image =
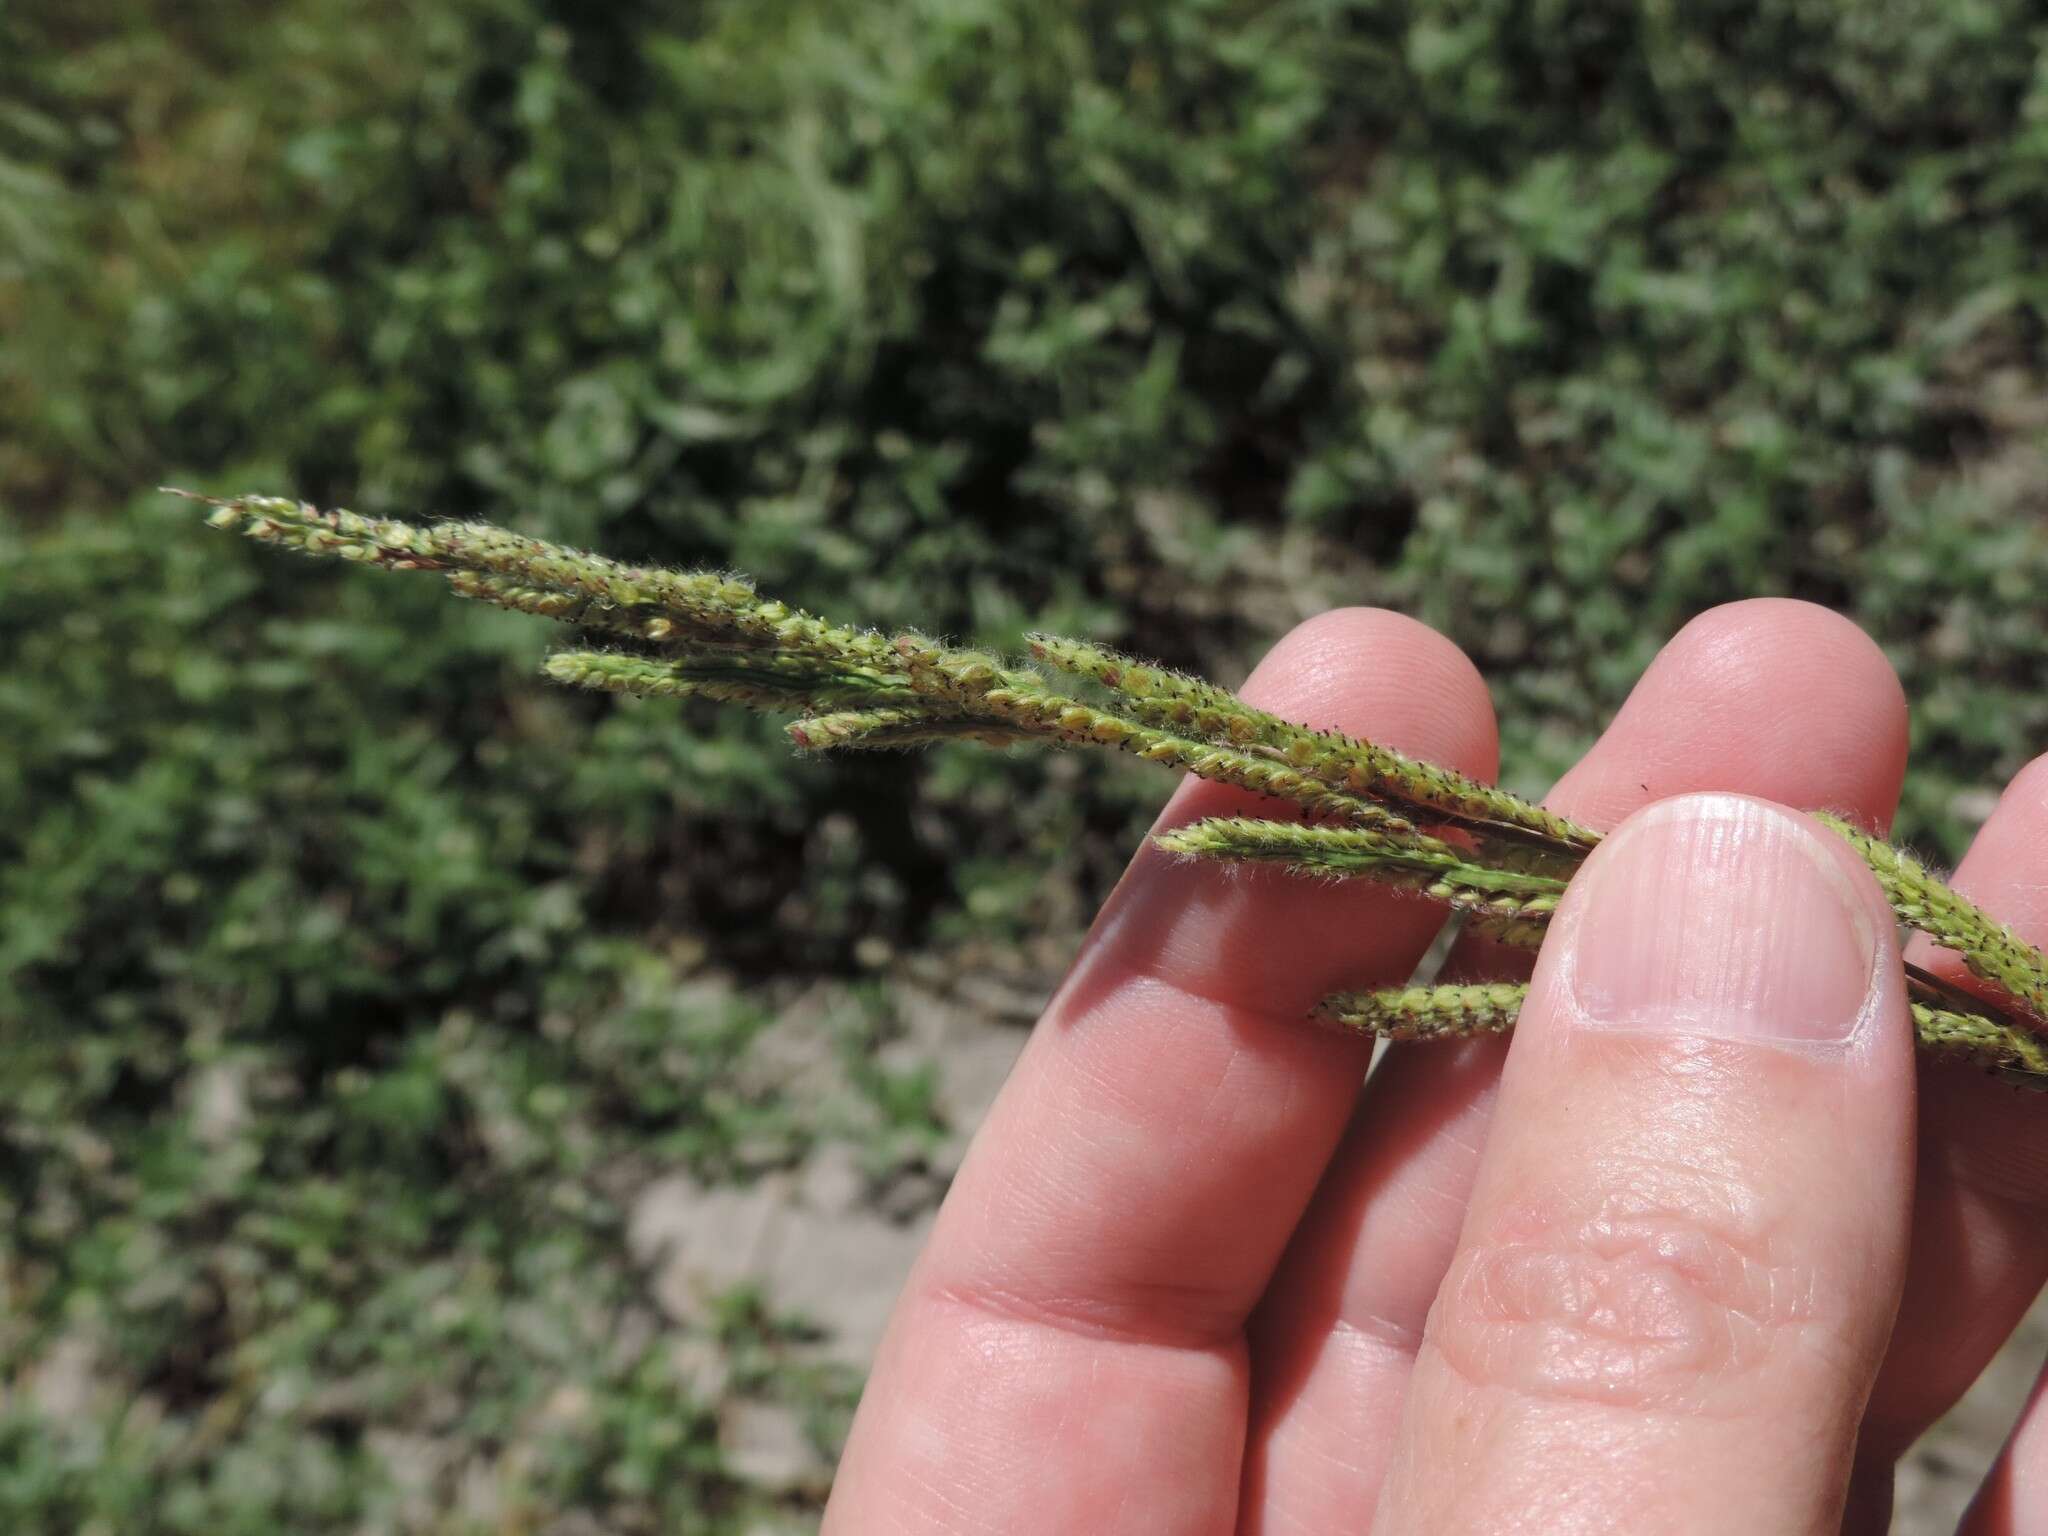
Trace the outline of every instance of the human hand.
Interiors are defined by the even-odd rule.
[[[1376,888],[1319,886],[1272,871],[1179,866],[1148,847],[1113,895],[971,1149],[892,1322],[843,1458],[827,1532],[1401,1532],[1489,1530],[1882,1531],[1895,1458],[1974,1378],[2048,1277],[2048,1106],[1985,1078],[1914,1060],[1890,915],[1859,862],[1810,821],[1767,802],[1830,807],[1882,827],[1904,773],[1905,711],[1897,680],[1869,640],[1825,609],[1768,600],[1714,610],[1676,637],[1549,804],[1586,824],[1625,828],[1590,859],[1554,924],[1514,1041],[1396,1047],[1360,1091],[1368,1045],[1299,1022],[1325,992],[1402,981],[1439,925],[1437,910]],[[1484,685],[1454,646],[1398,615],[1350,609],[1307,623],[1276,647],[1244,691],[1261,706],[1488,777],[1498,749]],[[2033,942],[2048,938],[2048,890],[2027,873],[2048,849],[2048,767],[2017,777],[1954,883]],[[1966,1528],[1975,1536],[2033,1531],[2018,1490],[2048,1473],[2048,1411],[2025,1419]],[[1243,812],[1248,796],[1190,781],[1162,824]],[[1464,974],[1501,974],[1514,958],[1470,945],[1453,962]]]

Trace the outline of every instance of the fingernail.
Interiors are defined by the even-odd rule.
[[[1806,820],[1768,804],[1735,796],[1697,795],[1667,801],[1635,817],[1600,849],[1575,885],[1573,987],[1582,1023],[1602,1028],[1792,1042],[1841,1042],[1854,1034],[1874,982],[1878,927],[1849,873]]]

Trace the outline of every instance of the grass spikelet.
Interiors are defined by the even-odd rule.
[[[1078,681],[1093,698],[1074,697],[1035,667],[909,632],[891,637],[830,623],[760,594],[735,574],[634,567],[483,523],[415,524],[261,495],[222,499],[175,492],[213,508],[209,523],[263,542],[383,569],[438,572],[460,596],[627,639],[642,649],[561,651],[544,664],[548,677],[580,687],[663,698],[707,698],[799,717],[787,729],[803,750],[907,748],[948,741],[1105,747],[1304,808],[1317,822],[1235,817],[1200,822],[1161,837],[1165,848],[1190,857],[1267,862],[1304,875],[1369,878],[1440,901],[1500,940],[1533,948],[1597,833],[1505,791],[1369,741],[1286,721],[1211,684],[1084,641],[1033,636],[1035,660]],[[1900,920],[1928,934],[2037,1021],[2048,1022],[2048,958],[1935,878],[1918,861],[1835,816],[1820,815],[1869,865]],[[1976,1061],[2018,1081],[2048,1081],[2048,1046],[2003,1007],[1908,968],[1916,1022],[1928,1052]],[[1513,987],[1415,988],[1332,999],[1319,1012],[1334,1022],[1409,1039],[1506,1029],[1519,1002]]]
[[[1320,1003],[1312,1015],[1324,1023],[1393,1040],[1424,1040],[1477,1037],[1510,1031],[1528,990],[1525,983],[1484,983],[1400,988],[1336,994]]]
[[[1429,1040],[1500,1035],[1512,1030],[1528,993],[1527,983],[1482,983],[1400,988],[1335,994],[1318,1005],[1312,1016],[1320,1022],[1393,1040]],[[1928,1053],[1978,1066],[2010,1082],[2037,1091],[2048,1091],[2048,1043],[2021,1024],[1915,997],[1909,1004],[1918,1043]]]
[[[1816,818],[1850,843],[1866,861],[1901,921],[1933,938],[1937,944],[1956,953],[1974,974],[1997,986],[2041,1020],[2048,1020],[2048,963],[2039,950],[2020,941],[1992,917],[1933,876],[1920,861],[1831,814],[1818,812]]]
[[[490,598],[517,593],[545,593],[588,599],[628,613],[653,608],[702,637],[887,666],[894,658],[884,637],[826,623],[776,600],[761,599],[747,580],[727,573],[637,567],[483,523],[416,524],[394,519],[370,519],[345,509],[321,509],[284,498],[260,496],[216,498],[166,487],[168,493],[213,506],[209,525],[308,553],[401,570],[463,571],[496,581],[470,583],[464,595]],[[521,597],[527,612],[546,607],[535,597]]]
[[[1428,896],[1455,909],[1516,922],[1547,920],[1567,886],[1565,880],[1472,864],[1462,852],[1439,839],[1411,830],[1392,831],[1362,827],[1316,826],[1242,818],[1216,818],[1195,823],[1155,839],[1169,852],[1206,859],[1271,863],[1300,875],[1368,879]]]
[[[1033,654],[1064,671],[1095,681],[1116,694],[1120,707],[1139,719],[1192,736],[1222,739],[1255,753],[1270,755],[1329,787],[1357,797],[1395,802],[1479,830],[1580,856],[1598,843],[1599,834],[1500,789],[1366,740],[1295,724],[1252,706],[1229,691],[1085,642],[1035,634],[1030,641]]]
[[[1247,704],[1224,689],[1091,643],[1036,633],[1028,639],[1032,655],[1063,671],[1095,682],[1116,695],[1118,707],[1136,719],[1189,738],[1226,742],[1239,746],[1282,747],[1296,727]]]
[[[990,746],[1009,746],[1029,738],[994,717],[966,715],[926,705],[911,705],[836,712],[810,716],[790,723],[785,729],[795,745],[806,750],[884,750],[912,748],[966,739]]]
[[[785,656],[731,649],[689,652],[676,657],[649,657],[628,653],[576,651],[554,653],[543,662],[543,673],[555,681],[609,692],[663,698],[702,698],[738,704],[766,712],[842,708],[849,704],[876,704],[914,697],[886,677],[850,669],[827,669],[802,656]]]

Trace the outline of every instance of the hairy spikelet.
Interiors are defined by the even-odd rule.
[[[1092,702],[1056,688],[1044,673],[989,652],[838,626],[758,594],[748,580],[726,573],[638,568],[482,523],[417,524],[256,495],[221,500],[178,492],[216,508],[208,521],[266,543],[385,569],[437,572],[462,596],[630,640],[630,651],[568,650],[547,660],[548,676],[577,686],[657,697],[708,698],[799,717],[788,732],[803,749],[893,749],[949,741],[1103,746],[1304,808],[1317,824],[1235,817],[1202,822],[1162,837],[1163,846],[1186,856],[1268,862],[1305,875],[1373,878],[1465,911],[1479,930],[1533,948],[1597,834],[1507,792],[1367,741],[1286,721],[1210,684],[1085,642],[1034,636],[1035,658],[1101,692]],[[1821,818],[1867,862],[1901,921],[1927,934],[2037,1021],[2048,1022],[2048,959],[1942,883],[1913,858],[1832,815]],[[1916,1022],[1927,1051],[1979,1062],[2019,1081],[2048,1080],[2048,1052],[2023,1019],[1909,966]],[[1499,1031],[1513,1022],[1514,987],[1419,988],[1330,999],[1321,1015],[1356,1028],[1414,1038]]]
[[[1919,861],[1835,816],[1821,812],[1816,818],[1847,840],[1866,861],[1901,921],[1933,938],[1937,944],[1956,953],[1975,975],[1998,986],[2038,1018],[2048,1021],[2048,964],[2039,951],[2015,938],[2003,925],[1934,877]]]
[[[1270,863],[1301,875],[1368,879],[1427,896],[1459,910],[1509,922],[1539,924],[1549,917],[1566,887],[1564,880],[1497,869],[1470,862],[1465,854],[1442,840],[1416,832],[1336,826],[1311,826],[1242,817],[1205,820],[1160,836],[1157,841],[1168,852],[1205,859]]]
[[[1032,654],[1062,671],[1094,681],[1117,695],[1119,707],[1136,719],[1191,739],[1217,740],[1241,746],[1283,746],[1293,726],[1246,703],[1222,688],[1091,643],[1036,633],[1028,641]]]
[[[665,664],[638,656],[598,652],[559,652],[546,657],[541,669],[552,681],[611,693],[632,693],[646,696],[676,698],[697,696],[701,690],[676,674]]]
[[[1529,992],[1527,983],[1482,983],[1400,988],[1337,994],[1321,1002],[1312,1015],[1320,1021],[1393,1040],[1426,1040],[1497,1035],[1511,1031]],[[1979,1066],[2021,1086],[2048,1092],[2048,1043],[2020,1025],[1918,999],[1909,1004],[1921,1049]]]
[[[984,745],[1007,746],[1028,739],[1028,735],[1011,729],[1000,719],[956,713],[950,707],[913,704],[815,715],[791,723],[786,730],[794,744],[807,750],[885,750],[917,747],[970,739]]]
[[[465,570],[447,572],[448,587],[460,596],[582,628],[597,629],[659,644],[671,641],[684,631],[671,616],[654,607],[624,608],[588,594],[533,586],[514,578]]]
[[[1365,798],[1337,791],[1275,759],[1221,743],[1192,739],[1055,691],[1037,673],[1004,665],[1000,659],[981,652],[950,650],[920,637],[904,636],[896,643],[913,686],[970,712],[991,715],[1022,734],[1070,745],[1092,744],[1112,747],[1149,761],[1183,768],[1199,776],[1294,802],[1315,813],[1341,819],[1384,824],[1389,813]]]
[[[317,508],[284,498],[248,496],[223,500],[193,496],[217,508],[211,522],[265,542],[392,569],[437,571],[451,577],[461,594],[535,614],[661,643],[717,644],[852,666],[902,679],[906,690],[934,707],[928,727],[878,723],[834,733],[799,727],[799,737],[816,745],[897,746],[964,737],[1001,742],[1035,738],[1063,744],[1098,744],[1297,804],[1318,815],[1379,827],[1409,820],[1385,804],[1391,799],[1575,851],[1592,836],[1499,791],[1367,743],[1291,725],[1208,685],[1154,668],[1125,677],[1114,708],[1102,708],[1056,692],[1038,673],[1010,666],[997,656],[907,635],[891,638],[828,623],[757,594],[749,583],[727,574],[637,568],[481,523],[424,525]],[[620,691],[722,698],[758,709],[832,709],[839,697],[813,697],[753,678],[689,675],[565,661],[549,674],[576,684]],[[1072,644],[1048,657],[1101,679],[1117,669],[1115,654]]]
[[[1483,913],[1475,915],[1470,926],[1473,931],[1505,946],[1533,951],[1539,949],[1549,930],[1549,912],[1536,912],[1504,917],[1491,917]]]
[[[1527,838],[1573,850],[1588,850],[1597,844],[1599,834],[1513,795],[1446,768],[1418,761],[1386,747],[1333,732],[1316,732],[1297,727],[1297,736],[1280,751],[1289,763],[1323,782],[1358,793],[1380,795],[1465,825],[1512,838]]]
[[[771,712],[841,708],[849,704],[874,704],[915,697],[880,675],[823,667],[806,656],[781,656],[737,649],[692,651],[676,657],[648,657],[629,653],[557,652],[543,662],[543,672],[555,681],[609,692],[663,698],[705,698]]]
[[[1923,1050],[1990,1068],[2003,1078],[2027,1087],[2048,1091],[2048,1044],[2029,1030],[1981,1015],[1923,1002],[1911,1004],[1918,1041]]]
[[[1510,1031],[1527,992],[1526,985],[1513,982],[1402,988],[1338,994],[1324,1000],[1313,1013],[1317,1019],[1348,1029],[1396,1040],[1420,1040],[1473,1037]]]
[[[749,581],[726,573],[635,567],[483,523],[416,524],[394,519],[370,519],[344,509],[321,509],[285,498],[254,496],[220,499],[172,492],[214,506],[211,525],[304,552],[400,570],[461,571],[496,581],[470,584],[464,594],[495,599],[500,595],[548,593],[602,604],[606,610],[634,614],[647,610],[700,637],[888,666],[894,655],[884,637],[829,624],[778,601],[759,598]],[[544,606],[537,597],[520,596],[527,612]]]
[[[1032,653],[1063,670],[1095,681],[1116,693],[1120,707],[1134,717],[1187,735],[1228,741],[1252,753],[1272,756],[1321,784],[1358,798],[1390,800],[1461,824],[1582,854],[1597,844],[1599,834],[1500,789],[1363,739],[1295,724],[1250,705],[1219,687],[1083,642],[1038,635],[1031,638]]]

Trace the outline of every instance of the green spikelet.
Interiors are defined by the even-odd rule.
[[[549,655],[542,664],[542,673],[555,682],[601,691],[673,698],[695,696],[698,690],[673,674],[665,665],[637,656],[596,652],[562,652]]]
[[[1368,799],[1332,789],[1273,758],[1219,743],[1192,739],[1055,691],[1037,673],[1002,665],[1000,659],[981,652],[949,650],[921,637],[903,636],[896,645],[914,688],[952,703],[965,712],[991,715],[1022,734],[1070,745],[1094,744],[1113,747],[1149,761],[1182,768],[1199,776],[1300,804],[1312,812],[1339,819],[1386,825],[1390,813]]]
[[[891,750],[933,745],[948,741],[969,740],[992,746],[1008,746],[1030,738],[1007,727],[1003,721],[992,717],[963,715],[942,707],[915,704],[815,715],[792,722],[785,728],[794,744],[806,750]]]
[[[801,717],[788,728],[797,745],[811,750],[900,748],[947,741],[1103,746],[1305,808],[1322,824],[1227,818],[1181,829],[1161,841],[1186,856],[1269,861],[1303,874],[1376,878],[1468,912],[1478,928],[1511,943],[1533,946],[1597,833],[1493,787],[1369,742],[1288,722],[1212,685],[1086,642],[1034,636],[1035,658],[1106,693],[1095,703],[1055,689],[1038,670],[910,633],[891,638],[830,623],[758,594],[747,580],[726,573],[638,568],[481,523],[414,524],[260,495],[220,499],[175,492],[214,507],[208,522],[266,543],[385,569],[438,572],[462,596],[627,639],[658,654],[573,650],[549,658],[547,675],[576,686],[659,697],[704,697]],[[2040,1020],[2048,1022],[2048,960],[1902,853],[1835,816],[1821,816],[1869,865],[1899,918],[1959,955],[1970,970]],[[1913,1008],[1925,1049],[1983,1063],[2016,1080],[2048,1077],[2041,1041],[2003,1010],[1916,973]],[[1324,1016],[1413,1038],[1506,1028],[1512,994],[1491,988],[1412,989],[1332,1000]]]
[[[2028,1030],[1981,1015],[1917,1001],[1912,1006],[1918,1042],[1924,1051],[1986,1067],[2010,1082],[2048,1092],[2048,1043]]]
[[[851,670],[827,669],[803,656],[784,656],[737,650],[687,652],[675,658],[654,658],[625,653],[593,652],[557,652],[543,661],[543,673],[557,682],[609,692],[663,698],[705,698],[771,712],[837,708],[852,703],[874,703],[914,697],[882,677]]]
[[[578,627],[603,630],[641,640],[664,644],[684,632],[674,619],[655,607],[623,608],[586,594],[532,586],[512,578],[465,570],[447,572],[448,587],[460,596]]]
[[[760,599],[749,582],[733,575],[636,567],[482,523],[415,524],[393,519],[369,519],[344,509],[325,510],[284,498],[253,496],[219,499],[167,488],[171,493],[214,506],[210,525],[308,553],[401,570],[463,571],[496,581],[470,584],[465,595],[491,598],[518,593],[544,593],[586,599],[629,614],[653,609],[698,636],[889,667],[895,658],[884,637],[831,625],[777,601]],[[541,611],[539,598],[521,596],[526,611]]]
[[[1138,719],[1189,735],[1228,741],[1252,753],[1271,756],[1330,788],[1361,798],[1389,800],[1500,836],[1528,840],[1570,854],[1581,854],[1598,844],[1598,834],[1497,788],[1365,740],[1297,725],[1250,705],[1223,689],[1085,642],[1037,634],[1030,639],[1033,654],[1064,671],[1093,680],[1115,693],[1120,707]]]
[[[1474,931],[1500,944],[1514,948],[1534,951],[1540,948],[1548,931],[1549,913],[1518,914],[1513,916],[1495,917],[1480,912],[1474,916],[1471,926]]]
[[[1526,984],[1490,983],[1403,988],[1338,994],[1324,1000],[1313,1013],[1316,1019],[1345,1028],[1394,1040],[1426,1040],[1502,1034],[1511,1030],[1527,991]]]
[[[1401,988],[1338,994],[1324,1000],[1312,1013],[1318,1021],[1394,1040],[1428,1040],[1505,1034],[1513,1028],[1529,989],[1526,983],[1483,983]],[[2048,1042],[2018,1024],[1916,998],[1910,1004],[1917,1040],[1927,1053],[1981,1067],[2021,1087],[2048,1092]]]
[[[1180,855],[1218,860],[1273,863],[1294,873],[1310,876],[1369,879],[1430,897],[1456,909],[1507,921],[1540,923],[1550,917],[1566,886],[1563,880],[1497,869],[1468,862],[1460,852],[1439,839],[1411,831],[1395,833],[1356,827],[1313,826],[1240,818],[1218,818],[1199,822],[1158,837],[1160,847]]]
[[[1918,860],[1829,813],[1817,813],[1816,818],[1850,843],[1867,862],[1900,920],[1934,939],[1937,944],[1958,954],[1973,973],[2001,988],[2038,1018],[2048,1020],[2048,965],[2039,951],[2017,939],[1999,922],[1935,878]]]
[[[1027,640],[1033,655],[1062,671],[1094,681],[1117,695],[1119,707],[1136,719],[1188,738],[1223,741],[1238,745],[1282,746],[1294,727],[1245,703],[1224,689],[1091,643],[1036,633]]]

